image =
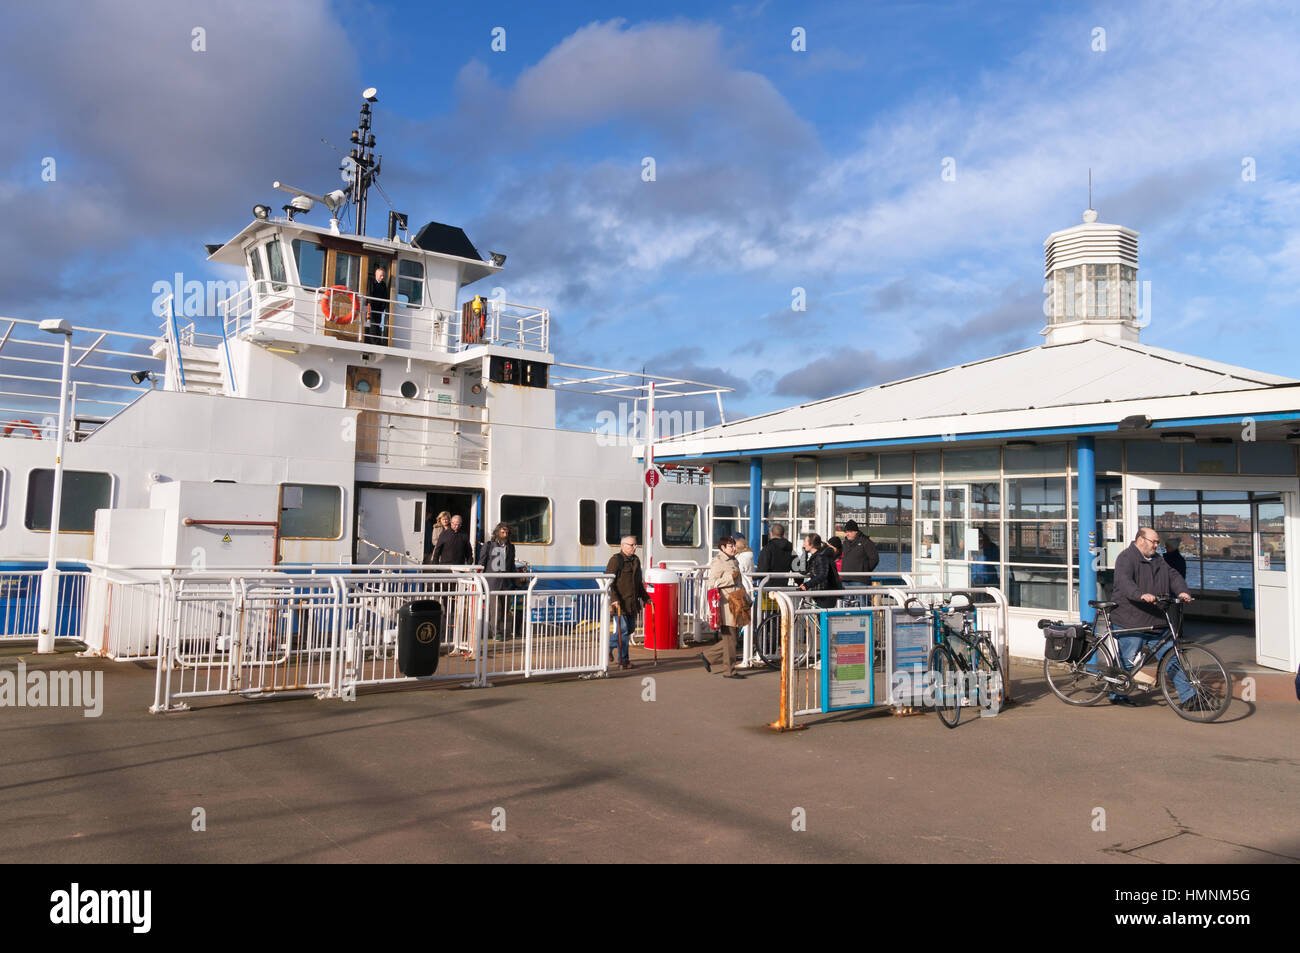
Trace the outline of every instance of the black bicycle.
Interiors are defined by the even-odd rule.
[[[806,608],[811,604],[808,596],[802,593],[791,593],[793,603],[796,610],[791,636],[793,657],[792,664],[796,667],[806,664],[811,660],[814,664],[819,656],[820,638],[819,619],[813,614],[798,614],[799,609]],[[772,598],[772,604],[754,631],[753,644],[755,652],[769,668],[780,671],[781,665],[781,615]],[[754,610],[759,608],[756,602]]]
[[[1052,692],[1065,703],[1080,706],[1094,705],[1111,692],[1126,697],[1151,691],[1157,681],[1168,706],[1188,721],[1208,723],[1220,718],[1232,701],[1232,679],[1219,656],[1205,645],[1182,642],[1182,611],[1171,612],[1178,600],[1164,596],[1153,603],[1164,612],[1168,626],[1113,628],[1109,613],[1119,605],[1115,602],[1089,601],[1098,614],[1097,623],[1076,625],[1056,620],[1039,620],[1046,637],[1044,676]],[[1119,657],[1118,636],[1161,633],[1165,636],[1155,643],[1146,642],[1129,667]],[[1144,667],[1159,658],[1157,678],[1146,682],[1139,677]],[[1177,684],[1181,675],[1186,681],[1186,697],[1180,696]]]
[[[1000,705],[1003,687],[1000,659],[988,633],[975,629],[975,607],[967,597],[957,593],[948,604],[934,603],[927,605],[914,597],[908,598],[903,607],[914,618],[938,618],[940,622],[936,645],[931,649],[928,665],[938,715],[944,725],[954,729],[959,722],[962,708],[974,702],[981,707],[992,708]]]

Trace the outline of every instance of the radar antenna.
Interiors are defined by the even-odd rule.
[[[365,232],[369,189],[381,172],[382,157],[374,154],[375,137],[371,131],[371,104],[377,101],[377,90],[372,87],[363,91],[363,102],[361,106],[358,127],[352,131],[350,140],[353,145],[348,156],[352,166],[351,198],[356,210],[355,233],[363,236]]]

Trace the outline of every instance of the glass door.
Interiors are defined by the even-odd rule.
[[[1251,501],[1254,567],[1255,626],[1257,661],[1263,665],[1290,670],[1293,662],[1291,658],[1290,614],[1287,610],[1288,600],[1286,561],[1287,556],[1285,506],[1281,498],[1257,497]]]
[[[916,584],[920,586],[942,585],[940,571],[942,563],[942,537],[943,529],[941,488],[937,485],[922,485],[918,489],[915,523],[917,533],[913,564]]]

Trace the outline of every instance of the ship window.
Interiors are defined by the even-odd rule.
[[[642,544],[643,522],[643,504],[639,501],[624,501],[612,500],[606,502],[605,510],[606,518],[606,540],[609,545],[619,545],[624,536],[630,535],[635,537],[638,545]]]
[[[551,539],[551,504],[549,499],[542,497],[502,495],[500,502],[501,521],[510,527],[512,539],[517,543],[550,545]]]
[[[274,291],[283,291],[286,286],[287,279],[281,243],[278,239],[273,239],[265,245],[272,286]]]
[[[361,271],[361,261],[360,256],[338,252],[336,256],[333,284],[343,286],[353,291],[359,291],[359,278]]]
[[[291,244],[297,265],[300,285],[309,288],[317,288],[323,283],[325,262],[325,252],[321,245],[299,239],[294,239]]]
[[[579,500],[579,544],[583,546],[591,546],[597,544],[598,534],[597,524],[598,510],[596,500]]]
[[[260,282],[265,278],[260,251],[256,248],[249,249],[248,258],[253,278],[255,282]]]
[[[290,539],[338,539],[341,534],[342,489],[337,486],[323,485],[281,484],[280,537]]]
[[[313,369],[308,369],[303,371],[301,378],[303,385],[309,389],[315,390],[319,387],[322,381],[320,373]]]
[[[696,547],[700,546],[699,525],[699,508],[696,504],[664,503],[662,507],[662,540],[665,547]]]
[[[416,307],[421,306],[424,271],[424,266],[422,262],[403,259],[398,261],[397,292],[397,301]]]
[[[407,399],[414,399],[418,393],[418,386],[412,381],[404,381],[400,387],[401,396]]]
[[[112,478],[110,474],[99,472],[64,470],[60,515],[60,533],[93,533],[96,510],[111,508]],[[54,469],[35,469],[30,472],[28,481],[25,525],[27,529],[42,532],[49,532],[53,497]]]

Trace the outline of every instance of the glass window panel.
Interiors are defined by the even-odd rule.
[[[834,495],[834,510],[833,519],[836,525],[843,525],[847,520],[852,520],[864,526],[868,523],[867,515],[866,492],[863,487],[855,488],[837,488],[833,491]]]
[[[791,491],[787,489],[770,489],[764,491],[765,503],[765,516],[768,520],[787,521],[791,516]]]
[[[1095,442],[1094,463],[1094,469],[1098,472],[1105,471],[1122,472],[1122,441],[1114,440],[1099,440]]]
[[[278,239],[273,239],[265,245],[270,276],[273,290],[282,292],[286,287],[287,278],[283,255],[282,245]]]
[[[96,510],[111,508],[112,476],[107,473],[64,469],[60,508],[60,533],[93,533]],[[25,526],[30,530],[49,532],[53,500],[54,469],[35,469],[29,473],[26,503]]]
[[[749,483],[749,466],[745,464],[720,462],[715,465],[713,471],[713,483],[718,484],[724,484]],[[765,469],[764,477],[768,476]]]
[[[291,245],[297,265],[300,284],[308,288],[315,288],[320,286],[323,280],[325,263],[325,251],[319,244],[298,239],[294,239]]]
[[[1000,492],[1000,485],[996,482],[989,483],[976,483],[970,485],[971,503],[971,515],[974,520],[997,520],[1001,515]]]
[[[1185,444],[1182,450],[1182,464],[1183,472],[1192,473],[1237,473],[1236,447],[1232,445],[1211,445]]]
[[[795,475],[794,464],[792,460],[769,460],[763,462],[763,479],[765,483],[780,484],[786,484],[793,483]]]
[[[941,456],[938,451],[928,451],[926,452],[917,452],[915,456],[916,476],[923,478],[936,478],[940,477]]]
[[[817,466],[818,478],[822,480],[843,480],[847,478],[847,457],[830,457],[821,459]]]
[[[636,536],[637,544],[641,545],[643,541],[643,505],[641,501],[628,501],[610,500],[605,503],[605,536],[607,545],[618,546],[625,535]]]
[[[1230,532],[1251,532],[1250,503],[1222,503],[1206,502],[1201,505],[1201,531],[1206,533],[1219,531]]]
[[[797,481],[803,483],[812,483],[816,481],[817,475],[817,461],[795,461],[797,476]]]
[[[512,539],[517,543],[526,544],[550,544],[552,531],[551,522],[551,505],[549,499],[542,497],[502,495],[500,504],[501,520],[510,527]]]
[[[998,474],[1000,464],[1000,456],[998,447],[963,449],[943,450],[943,466],[946,477],[964,474]]]
[[[1007,561],[1012,562],[1063,564],[1067,562],[1068,534],[1069,523],[1062,521],[1037,521],[1033,522],[1007,522],[1006,527],[1008,546]]]
[[[424,270],[424,266],[422,262],[405,259],[398,259],[397,299],[399,303],[405,303],[418,308],[422,303],[422,297]]]
[[[875,454],[868,454],[860,457],[849,457],[848,462],[848,478],[859,480],[875,480],[877,473],[877,460]]]
[[[1203,535],[1200,542],[1200,559],[1203,577],[1201,587],[1207,590],[1231,591],[1253,587],[1254,581],[1252,559],[1253,537],[1247,534],[1216,534]]]
[[[249,250],[249,261],[254,281],[259,282],[264,279],[264,272],[260,250],[255,248]]]
[[[816,514],[815,491],[809,490],[799,490],[797,502],[799,518],[809,520],[814,519]]]
[[[1180,460],[1179,445],[1157,441],[1126,441],[1127,471],[1131,473],[1140,472],[1178,472],[1180,468]]]
[[[1198,503],[1170,503],[1156,502],[1152,515],[1154,528],[1161,534],[1169,532],[1195,533],[1198,529],[1200,520]]]
[[[902,479],[910,482],[914,477],[912,453],[895,453],[893,454],[882,454],[879,458],[880,479]]]
[[[1268,474],[1296,474],[1295,449],[1290,444],[1246,442],[1239,445],[1241,473]]]
[[[319,539],[338,539],[341,535],[342,490],[339,486],[317,485],[282,484],[282,498],[284,502],[298,501],[298,494],[286,492],[290,490],[301,490],[300,505],[295,507],[282,508],[280,512],[280,534],[282,538]]]
[[[598,538],[598,506],[595,500],[581,500],[579,506],[579,544],[585,546],[593,546],[597,544]]]
[[[358,291],[361,266],[360,256],[337,252],[336,256],[335,271],[333,285],[341,285],[353,291]]]
[[[1009,474],[1024,473],[1036,473],[1063,472],[1067,469],[1068,451],[1067,443],[1061,443],[1019,448],[1005,447],[1003,455],[1005,473]]]
[[[663,503],[662,508],[662,533],[664,545],[670,547],[695,547],[700,545],[699,522],[699,508],[694,504],[672,503]]]
[[[1064,477],[1013,478],[1006,481],[1006,495],[1009,519],[1066,518]]]
[[[1068,570],[1033,567],[1009,566],[1008,571],[1009,602],[1014,606],[1066,611],[1068,606]]]
[[[918,517],[925,520],[939,520],[941,515],[941,496],[939,487],[923,487],[920,492],[921,496]]]

